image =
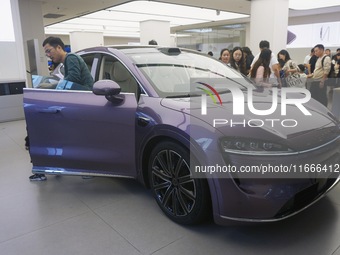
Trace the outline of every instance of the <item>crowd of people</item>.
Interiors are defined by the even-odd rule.
[[[297,87],[309,89],[312,97],[327,107],[329,99],[332,97],[333,88],[340,87],[340,47],[333,56],[330,49],[325,49],[323,44],[318,44],[312,48],[310,52],[305,58],[303,63],[299,63],[292,59],[288,51],[285,49],[280,50],[276,56],[270,49],[270,43],[264,40],[259,43],[260,53],[254,56],[248,47],[235,47],[232,49],[225,48],[221,50],[219,60],[233,68],[244,75],[250,77],[259,86],[263,86],[270,87],[274,86],[279,87]]]

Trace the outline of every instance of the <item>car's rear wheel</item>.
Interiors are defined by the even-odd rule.
[[[210,195],[208,186],[206,180],[202,179],[193,179],[190,170],[190,154],[187,149],[171,141],[159,143],[152,151],[149,162],[149,176],[150,186],[154,196],[159,206],[168,217],[174,221],[181,224],[195,224],[204,220],[210,212]]]

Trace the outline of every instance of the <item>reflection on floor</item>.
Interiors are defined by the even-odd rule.
[[[30,157],[24,147],[25,121],[0,123],[0,246],[1,255],[74,255],[78,254],[113,255],[130,255],[145,254],[161,255],[174,254],[189,255],[249,254],[274,255],[340,255],[340,186],[336,187],[329,195],[307,210],[287,220],[275,223],[257,224],[231,222],[228,226],[218,226],[211,222],[198,226],[180,226],[166,218],[156,204],[149,191],[134,180],[105,178],[82,179],[81,177],[63,177],[49,176],[46,182],[29,182],[28,178],[31,173]]]

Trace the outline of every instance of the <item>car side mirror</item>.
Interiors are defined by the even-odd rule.
[[[108,95],[112,96],[117,95],[121,92],[121,89],[119,85],[115,82],[111,80],[100,80],[96,82],[95,82],[93,86],[93,93],[96,95],[102,95],[106,96]]]
[[[96,95],[101,95],[105,96],[107,100],[113,103],[120,103],[122,102],[124,98],[119,96],[121,89],[119,85],[115,82],[111,80],[100,80],[96,82],[95,82],[93,86],[93,93]]]

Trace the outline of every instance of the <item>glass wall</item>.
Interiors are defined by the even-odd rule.
[[[236,46],[245,46],[245,42],[246,28],[245,24],[234,24],[232,25],[227,25],[215,27],[192,29],[184,30],[180,30],[176,31],[177,46],[197,50],[208,53],[210,50],[215,58],[219,58],[220,53],[221,49],[226,48],[231,49]]]

